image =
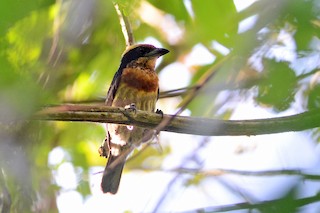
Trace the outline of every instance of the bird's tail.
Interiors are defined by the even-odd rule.
[[[103,192],[106,193],[116,194],[118,190],[122,173],[123,168],[125,163],[125,157],[123,160],[123,156],[116,156],[110,155],[108,159],[107,165],[106,165],[102,179],[101,186]]]

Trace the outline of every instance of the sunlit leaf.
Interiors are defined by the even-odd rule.
[[[312,110],[313,109],[319,109],[320,107],[320,86],[319,84],[317,85],[313,88],[310,91],[308,97],[308,109]]]
[[[213,1],[192,1],[192,6],[195,16],[195,22],[193,27],[200,42],[205,42],[215,40],[224,44],[230,45],[232,43],[232,38],[235,33],[237,33],[237,23],[234,23],[234,19],[236,12],[235,6],[233,0],[215,0]]]
[[[258,95],[256,99],[260,104],[274,107],[274,109],[281,111],[288,109],[290,105],[293,101],[297,82],[294,71],[288,67],[287,63],[276,62],[272,61],[265,61],[264,66],[264,73],[265,79],[259,86],[259,91]]]
[[[33,67],[39,62],[43,47],[45,39],[51,35],[50,24],[52,23],[49,19],[47,10],[37,12],[33,12],[25,18],[19,21],[13,26],[9,29],[6,36],[6,40],[8,44],[8,47],[6,52],[8,59],[15,68],[20,71],[31,71],[27,69]],[[33,73],[38,70],[32,69]]]

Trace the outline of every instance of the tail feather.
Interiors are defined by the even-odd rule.
[[[111,154],[106,165],[102,179],[101,186],[103,192],[106,193],[116,194],[118,190],[122,173],[123,168],[125,163],[125,159],[120,159],[123,157],[121,156],[113,156]]]

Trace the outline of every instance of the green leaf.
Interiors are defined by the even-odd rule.
[[[263,75],[265,76],[265,80],[259,85],[259,91],[257,95],[256,100],[262,105],[272,106],[276,111],[283,111],[289,108],[294,99],[295,92],[297,84],[297,80],[294,72],[289,66],[289,64],[282,62],[277,62],[270,60],[264,60],[264,71]]]
[[[188,11],[187,11],[183,1],[166,1],[150,0],[149,2],[161,10],[172,15],[176,18],[177,21],[182,21],[185,23],[189,21],[190,19],[190,17]]]
[[[232,37],[237,33],[237,24],[234,19],[236,14],[236,9],[233,0],[216,0],[210,1],[200,0],[198,1],[192,1],[192,6],[195,16],[195,22],[193,28],[191,32],[196,33],[200,42],[206,43],[210,41],[215,40],[225,45],[233,45]]]
[[[309,92],[308,97],[308,104],[307,106],[309,110],[315,109],[319,109],[320,107],[320,85],[319,84],[315,85]]]

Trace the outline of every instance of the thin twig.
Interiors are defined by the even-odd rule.
[[[233,204],[218,206],[209,207],[191,210],[192,211],[184,211],[187,212],[199,212],[204,213],[209,212],[213,213],[214,212],[224,212],[236,210],[247,209],[258,209],[273,210],[272,212],[283,210],[284,209],[280,209],[280,206],[283,206],[283,202],[289,202],[284,199],[286,198],[280,198],[282,199],[278,199],[265,201],[254,203],[245,202],[241,203]],[[317,194],[309,197],[299,198],[296,199],[292,198],[292,204],[291,208],[298,208],[302,206],[317,202],[320,200],[320,193]],[[269,211],[264,211],[267,212]]]
[[[179,180],[179,179],[182,174],[180,173],[179,173],[174,177],[173,177],[169,183],[167,185],[166,189],[164,190],[152,212],[158,212],[158,211],[168,194],[167,192],[173,187],[177,180]],[[207,138],[206,136],[201,142],[189,155],[185,156],[180,165],[183,167],[188,163],[193,160],[194,160],[195,156],[199,153],[199,149],[200,150],[206,145],[209,140],[208,136]]]
[[[190,95],[186,97],[182,103],[181,102],[181,106],[177,112],[172,116],[163,117],[162,121],[153,129],[154,131],[159,132],[165,129],[174,119],[177,116],[183,112],[191,101],[198,95],[202,87],[210,81],[220,68],[230,57],[230,55],[220,61],[216,64],[214,66],[203,79],[202,78],[194,89],[190,91]],[[150,138],[154,132],[152,131],[148,131],[144,137],[146,138]]]
[[[117,3],[113,2],[114,6],[119,18],[120,23],[122,30],[122,32],[124,36],[126,44],[126,46],[130,46],[134,44],[134,38],[132,29],[129,21],[127,16],[124,15],[124,14]]]
[[[315,74],[319,72],[320,73],[319,69],[315,69],[309,72],[305,73],[304,73],[300,75],[297,76],[297,80],[301,80]]]
[[[282,175],[291,176],[299,176],[303,178],[305,180],[320,180],[320,174],[309,174],[300,169],[275,170],[257,171],[231,170],[233,169],[220,169],[206,170],[186,168],[181,167],[179,168],[165,170],[161,168],[157,169],[158,168],[144,168],[139,167],[135,168],[130,168],[134,170],[153,171],[158,171],[174,173],[195,174],[205,176],[216,176],[229,175],[254,176],[259,176],[257,177],[264,176],[262,177],[269,176],[278,176]]]

